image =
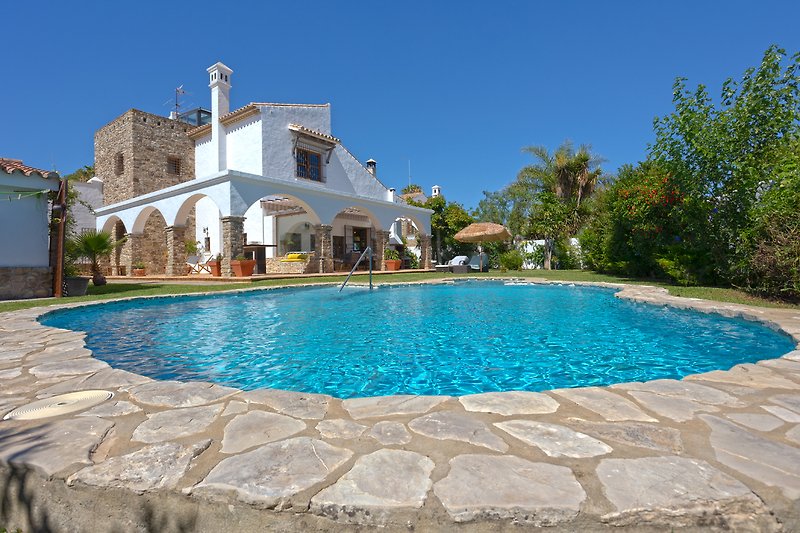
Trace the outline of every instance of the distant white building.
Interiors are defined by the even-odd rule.
[[[77,235],[87,230],[96,228],[96,220],[95,211],[103,206],[103,181],[96,176],[85,182],[70,182],[70,188],[77,193],[79,201],[70,206],[69,216],[74,220],[74,230]]]
[[[136,262],[137,236],[141,235],[151,214],[156,210],[166,223],[166,273],[172,275],[183,273],[184,241],[194,238],[212,254],[223,254],[223,272],[230,273],[229,260],[245,252],[259,259],[267,272],[281,269],[280,258],[293,251],[309,252],[312,258],[304,270],[328,272],[349,266],[367,245],[372,247],[379,267],[382,263],[383,251],[390,243],[390,230],[397,220],[410,220],[419,231],[421,267],[430,268],[430,210],[407,205],[378,179],[376,162],[370,159],[365,167],[332,135],[330,104],[312,104],[251,103],[230,112],[231,70],[220,62],[208,68],[211,92],[211,121],[186,132],[194,144],[194,179],[97,209],[97,227],[108,230],[124,225],[129,240],[127,262]],[[190,214],[194,208],[194,235],[186,235]]]

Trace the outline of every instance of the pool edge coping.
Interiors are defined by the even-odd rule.
[[[670,295],[666,289],[652,286],[602,282],[571,282],[524,278],[516,278],[512,276],[499,276],[490,278],[481,278],[473,281],[519,281],[530,284],[592,286],[619,289],[615,294],[617,298],[657,305],[668,305],[673,307],[719,314],[723,316],[758,321],[773,329],[781,331],[789,336],[795,342],[795,349],[773,359],[782,359],[795,355],[800,347],[800,311],[790,309],[764,308],[742,304],[720,302],[695,298],[687,298]],[[98,305],[119,301],[160,298],[193,297],[302,287],[327,286],[331,283],[300,283],[286,286],[272,287],[251,287],[226,291],[219,291],[174,295],[161,295],[113,298],[100,301],[61,303],[35,308],[0,313],[0,318],[11,317],[22,319],[34,324],[37,328],[75,333],[71,330],[62,330],[43,325],[36,320],[44,314],[61,309]],[[414,285],[452,283],[463,278],[411,282],[388,282],[380,285]],[[686,376],[680,380],[695,378],[706,373]],[[464,396],[441,396],[445,398],[458,400]],[[316,395],[340,401],[343,400],[327,395]],[[63,381],[71,380],[75,375],[64,376]],[[730,369],[712,372],[731,372],[738,364]],[[589,388],[609,389],[609,386]],[[54,383],[48,383],[44,387],[51,387]],[[94,359],[91,352],[86,357]],[[238,390],[231,396],[245,391]],[[0,339],[0,349],[4,345]],[[270,391],[274,389],[258,389]]]

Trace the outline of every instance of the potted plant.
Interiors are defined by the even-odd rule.
[[[132,272],[133,276],[138,277],[144,277],[146,274],[146,267],[145,263],[141,262],[137,262],[132,265]]]
[[[386,270],[393,271],[400,270],[402,263],[398,251],[392,248],[387,248],[384,252],[384,262],[386,266]]]
[[[218,254],[214,259],[208,261],[208,265],[211,271],[211,275],[217,277],[221,277],[221,268],[222,258],[223,258],[222,254]]]
[[[248,259],[243,255],[237,255],[231,262],[231,268],[233,271],[235,277],[247,277],[251,276],[256,264],[256,260]]]
[[[110,233],[103,231],[89,230],[73,238],[71,238],[67,247],[75,258],[83,257],[89,260],[91,264],[92,280],[94,286],[101,286],[107,283],[105,277],[100,268],[99,263],[102,258],[110,256],[113,251],[119,246],[124,243],[124,239],[118,241],[114,241]]]
[[[88,285],[91,278],[87,276],[81,276],[80,271],[76,263],[78,257],[74,245],[74,239],[68,239],[65,248],[63,276],[64,280],[65,296],[81,296],[85,295],[88,289]]]

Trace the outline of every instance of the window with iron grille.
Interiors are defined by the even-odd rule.
[[[115,174],[117,175],[121,175],[124,171],[124,155],[121,153],[117,153],[115,156]]]
[[[174,175],[181,175],[181,159],[174,157],[167,157],[167,173]]]
[[[297,147],[296,150],[296,156],[297,168],[296,173],[297,177],[308,179],[315,181],[323,181],[322,176],[322,158],[320,153],[304,148]]]

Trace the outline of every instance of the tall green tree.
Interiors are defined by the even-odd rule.
[[[431,217],[432,241],[432,246],[436,254],[436,259],[440,262],[452,256],[466,254],[472,250],[472,245],[454,240],[454,235],[459,231],[475,221],[461,204],[454,202],[448,202],[442,194],[436,197],[428,198],[427,202],[419,203],[409,199],[408,203],[433,210]]]
[[[747,69],[739,82],[729,78],[724,82],[718,104],[712,99],[703,84],[692,91],[688,89],[684,78],[677,78],[673,90],[674,112],[655,121],[656,142],[651,148],[650,158],[668,170],[690,198],[703,208],[693,224],[704,228],[698,233],[697,252],[709,256],[715,267],[703,282],[727,283],[736,278],[736,266],[748,252],[741,237],[752,224],[751,216],[762,192],[767,189],[777,172],[787,145],[800,134],[800,53],[788,59],[785,50],[772,46],[766,50],[759,68]]]
[[[85,165],[72,173],[65,176],[65,178],[71,181],[75,181],[86,182],[90,179],[95,176],[94,167],[93,165]]]

